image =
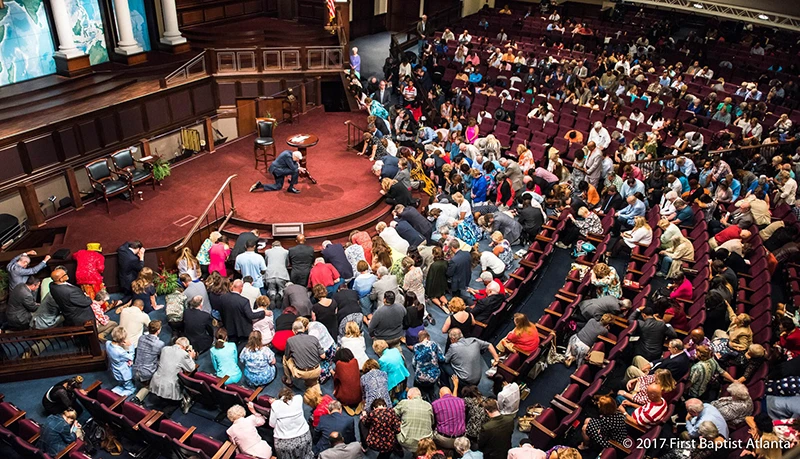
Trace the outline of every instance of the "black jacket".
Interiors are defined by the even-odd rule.
[[[392,205],[401,204],[405,206],[414,206],[414,200],[410,191],[401,183],[399,182],[392,185],[386,193],[386,203]]]
[[[308,285],[308,280],[309,274],[314,262],[315,256],[314,250],[312,247],[305,244],[301,244],[288,249],[288,257],[291,267],[290,279],[292,283],[304,286]]]
[[[693,362],[685,352],[682,353],[675,356],[669,356],[653,361],[652,364],[651,373],[655,372],[658,369],[666,369],[670,371],[675,381],[679,381],[688,373]]]
[[[395,229],[400,237],[408,242],[410,247],[417,247],[425,241],[425,237],[421,234],[408,222],[404,220],[400,220],[395,227]]]
[[[135,254],[131,250],[128,243],[125,243],[117,249],[118,259],[118,271],[119,287],[124,292],[130,292],[131,288],[131,284],[138,276],[138,274],[144,266],[144,262]]]
[[[235,244],[228,257],[228,261],[235,261],[236,257],[240,254],[245,252],[246,248],[246,243],[250,241],[258,241],[259,237],[249,231],[241,233],[237,236]]]
[[[184,321],[184,333],[186,338],[188,338],[194,349],[199,353],[206,352],[211,346],[214,338],[214,332],[212,324],[212,318],[210,314],[199,309],[189,308],[184,312],[183,323]]]
[[[462,250],[460,250],[449,260],[446,274],[448,279],[450,280],[450,288],[452,292],[467,288],[469,286],[472,274],[471,257],[470,253]]]
[[[495,294],[493,295],[489,295],[477,301],[470,311],[472,313],[475,320],[484,323],[488,321],[492,313],[497,310],[505,299],[505,296],[501,294]]]
[[[237,293],[233,292],[229,292],[220,297],[218,308],[223,322],[229,337],[229,341],[234,342],[247,339],[253,328],[253,321],[263,319],[266,313],[262,310],[254,312],[251,307],[248,299]]]
[[[32,317],[32,313],[36,311],[39,305],[35,302],[34,294],[24,282],[14,287],[11,291],[8,298],[8,306],[6,310],[6,318],[9,325],[16,330],[24,330],[30,328]]]
[[[540,230],[545,220],[544,214],[541,209],[530,206],[528,207],[524,207],[518,211],[519,217],[519,222],[522,226],[524,231],[531,235],[537,234]]]
[[[677,336],[673,328],[662,321],[650,317],[649,319],[638,319],[638,332],[639,338],[636,342],[634,348],[636,355],[639,355],[650,361],[656,360],[662,356],[664,349],[664,342],[667,337],[674,338]],[[634,312],[638,318],[638,310]]]
[[[607,194],[603,196],[600,203],[598,207],[601,212],[608,213],[612,208],[616,211],[620,210],[626,206],[626,202],[622,198],[619,193],[615,193],[614,195],[610,196]]]
[[[424,237],[427,239],[431,237],[433,230],[433,224],[419,212],[416,208],[410,207],[406,207],[398,217],[401,220],[405,220]]]
[[[91,306],[92,301],[84,293],[81,288],[68,283],[60,284],[52,283],[50,287],[50,294],[58,305],[65,320],[64,324],[68,326],[81,325],[88,321],[94,321],[95,319]]]
[[[342,279],[349,279],[354,277],[353,269],[347,258],[342,244],[335,243],[329,245],[322,251],[322,255],[326,262],[332,264],[339,273]]]

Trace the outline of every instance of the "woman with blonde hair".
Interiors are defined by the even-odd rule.
[[[138,299],[144,303],[144,312],[149,314],[151,311],[163,309],[164,305],[157,304],[156,299],[156,290],[153,283],[154,273],[151,268],[145,267],[139,272],[138,277],[132,282],[131,287],[133,294],[131,303]]]
[[[196,257],[200,266],[201,272],[204,279],[209,276],[210,257],[209,252],[213,245],[221,238],[222,234],[217,230],[211,232],[209,236],[201,245]]]
[[[618,393],[617,400],[621,406],[625,406],[629,413],[633,411],[636,407],[642,406],[649,402],[649,398],[647,394],[647,387],[652,384],[658,385],[662,390],[662,396],[668,399],[669,393],[676,389],[677,384],[671,373],[668,369],[657,369],[654,373],[642,376],[628,381],[626,388],[629,391],[621,390]]]
[[[526,354],[530,354],[538,348],[540,340],[537,328],[529,320],[525,314],[519,313],[513,314],[514,329],[507,334],[497,345],[497,350],[502,354],[506,354],[512,352],[520,352]]]
[[[359,368],[363,367],[364,364],[369,358],[366,353],[366,346],[365,339],[362,334],[361,329],[358,323],[353,321],[346,322],[344,335],[340,341],[341,347],[348,349],[351,351],[358,362]]]
[[[373,350],[379,358],[380,367],[387,375],[388,391],[396,398],[405,391],[407,378],[410,374],[407,369],[401,351],[397,348],[390,348],[385,340],[378,339],[373,342],[372,346]]]
[[[630,231],[622,232],[621,237],[612,250],[612,256],[621,258],[630,256],[632,249],[638,245],[646,247],[651,244],[653,237],[653,230],[648,223],[646,218],[642,216],[636,216],[634,219],[634,226]]]
[[[514,255],[510,244],[500,231],[494,231],[491,235],[491,240],[490,247],[492,248],[492,252],[508,267],[513,263]]]
[[[592,285],[596,286],[597,290],[597,296],[600,297],[610,295],[618,298],[622,298],[622,292],[620,280],[615,268],[612,267],[605,263],[596,263],[592,269],[591,280]]]
[[[193,282],[202,276],[199,262],[192,252],[189,247],[184,247],[177,261],[177,265],[179,274],[186,274],[190,276]]]
[[[388,204],[393,206],[399,204],[409,207],[414,207],[415,201],[412,196],[410,191],[401,183],[390,178],[384,178],[381,182],[381,188],[380,193],[385,196],[385,202]]]
[[[729,303],[726,303],[728,316],[730,320],[730,324],[727,330],[717,330],[714,332],[712,342],[710,347],[716,358],[722,366],[726,366],[726,364],[748,350],[749,346],[753,343],[753,332],[750,326],[752,319],[747,313],[737,314],[733,309]]]
[[[531,169],[535,169],[535,162],[531,151],[523,144],[519,144],[516,152],[518,157],[517,161],[522,172],[525,174]]]

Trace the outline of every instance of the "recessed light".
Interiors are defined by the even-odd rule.
[[[769,20],[769,16],[768,16],[764,14],[759,14],[757,17],[762,20]]]
[[[698,3],[694,3],[693,6],[694,8],[698,9],[702,9],[705,7],[702,4]]]

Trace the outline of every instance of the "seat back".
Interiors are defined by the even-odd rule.
[[[209,384],[205,381],[191,377],[182,373],[179,373],[179,379],[185,389],[191,396],[194,401],[199,402],[208,407],[214,407],[216,403]]]
[[[223,443],[211,438],[204,435],[194,433],[189,440],[189,444],[192,448],[196,448],[203,451],[208,457],[213,457],[223,445]]]
[[[111,159],[114,165],[118,169],[125,169],[134,166],[134,162],[133,158],[132,153],[129,149],[125,149],[115,153],[111,155]]]
[[[214,386],[211,386],[211,390],[217,407],[223,412],[227,412],[229,408],[235,405],[239,405],[246,406],[247,404],[238,393]]]
[[[274,124],[274,120],[266,118],[258,118],[256,121],[257,127],[258,137],[273,137]]]
[[[111,177],[111,172],[107,162],[105,159],[101,159],[89,164],[85,166],[90,178],[96,181],[100,181]]]

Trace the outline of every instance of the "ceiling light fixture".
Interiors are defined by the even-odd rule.
[[[769,16],[768,16],[764,14],[759,14],[757,17],[762,20],[768,20],[770,19]]]
[[[694,8],[699,9],[704,9],[704,6],[702,4],[698,3],[694,3],[693,6]]]

